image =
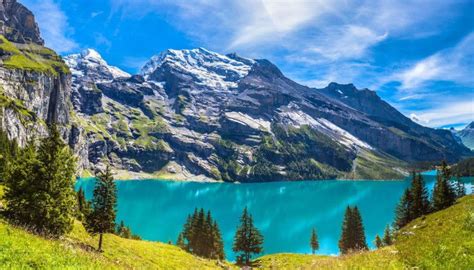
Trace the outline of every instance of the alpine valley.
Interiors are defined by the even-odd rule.
[[[7,132],[9,137],[24,145],[29,138],[46,136],[46,123],[57,122],[63,136],[79,158],[78,166],[84,176],[108,163],[121,173],[122,178],[159,178],[189,180],[213,180],[239,182],[310,179],[388,179],[401,178],[407,174],[409,163],[445,160],[452,162],[474,154],[448,130],[428,128],[413,122],[379,97],[376,92],[368,89],[357,89],[354,85],[333,83],[322,89],[310,88],[288,79],[273,63],[263,59],[248,59],[235,54],[224,55],[201,48],[186,50],[167,50],[151,58],[138,75],[132,75],[110,65],[93,49],[62,57],[45,47],[32,13],[14,0],[0,1],[0,127]]]

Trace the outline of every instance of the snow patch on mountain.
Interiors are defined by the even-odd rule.
[[[213,88],[221,90],[228,90],[237,87],[237,82],[248,74],[252,66],[256,61],[242,58],[242,62],[224,55],[209,51],[203,48],[189,50],[167,50],[158,55],[153,56],[144,66],[141,70],[141,74],[147,79],[159,68],[168,65],[180,73],[188,75],[196,79],[196,84],[209,88]]]
[[[339,127],[326,119],[322,118],[314,118],[300,110],[285,110],[279,113],[279,115],[282,118],[283,122],[294,127],[299,128],[306,125],[319,131],[327,135],[336,141],[348,147],[359,147],[367,149],[374,149],[370,145],[357,138],[345,130]]]
[[[77,54],[72,54],[64,57],[65,62],[69,67],[73,76],[82,77],[87,75],[92,72],[96,72],[99,75],[108,80],[123,77],[130,77],[131,75],[124,71],[116,67],[108,65],[108,64],[102,57],[98,52],[92,49],[87,49]]]
[[[262,130],[268,132],[272,131],[271,130],[271,124],[270,122],[260,118],[257,119],[252,117],[251,116],[241,112],[225,112],[225,117],[231,121],[244,125],[256,130]]]

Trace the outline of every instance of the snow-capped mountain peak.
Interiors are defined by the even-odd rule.
[[[213,52],[203,48],[175,50],[170,49],[152,57],[144,66],[141,70],[141,73],[145,78],[154,80],[153,73],[158,69],[166,67],[173,69],[179,72],[190,76],[194,78],[198,84],[209,87],[227,89],[237,87],[237,81],[246,76],[255,62],[254,60],[236,57],[232,57]]]
[[[110,80],[121,77],[130,77],[131,75],[117,67],[109,65],[96,50],[92,49],[86,49],[81,52],[82,53],[72,54],[64,57],[65,62],[69,67],[73,75],[73,76],[80,77],[87,75],[99,81]]]

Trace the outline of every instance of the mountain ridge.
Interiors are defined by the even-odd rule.
[[[235,54],[223,55],[201,48],[186,50],[168,50],[152,57],[139,74],[128,79],[118,78],[96,84],[104,97],[127,107],[141,110],[151,123],[159,119],[162,130],[151,132],[151,147],[158,147],[164,156],[173,162],[156,162],[145,170],[159,169],[168,176],[180,170],[189,175],[202,175],[206,178],[245,181],[274,177],[278,179],[304,178],[317,176],[334,178],[351,176],[352,161],[343,161],[348,158],[354,160],[358,152],[373,152],[377,155],[389,157],[392,164],[420,160],[416,155],[430,153],[433,159],[439,158],[456,159],[456,151],[468,153],[443,131],[438,131],[423,127],[413,122],[384,101],[373,91],[366,89],[359,90],[352,85],[329,84],[325,89],[315,89],[300,85],[284,76],[276,66],[267,60],[256,60],[243,58]],[[293,135],[300,140],[313,140],[320,135],[326,139],[318,144],[330,144],[326,154],[317,151],[311,154],[309,149],[300,149],[293,153],[281,153],[282,145]],[[297,168],[306,166],[293,160],[298,154],[302,156],[305,162],[312,164],[304,175],[291,171],[289,177],[284,164],[289,162]],[[379,139],[382,133],[399,140],[398,144],[384,150],[387,141]],[[141,134],[134,129],[133,119],[127,119],[131,139],[140,139]],[[259,157],[263,164],[271,165],[273,172],[266,171],[258,177],[254,172],[259,170]],[[414,144],[420,152],[408,151],[401,153],[398,149],[400,144]],[[352,96],[346,100],[335,94],[342,89]],[[135,160],[133,169],[142,170],[144,161]],[[363,131],[367,126],[379,133],[375,136]],[[454,152],[444,152],[442,144],[448,144]],[[391,176],[400,175],[401,168],[393,168]],[[129,161],[136,158],[118,150]],[[102,158],[95,157],[96,163],[107,155],[102,151]],[[226,159],[226,155],[232,155],[235,160]],[[333,159],[343,152],[345,157]],[[329,175],[323,171],[332,171]]]

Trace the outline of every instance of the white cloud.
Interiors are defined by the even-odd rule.
[[[400,89],[405,90],[410,90],[419,88],[429,81],[451,81],[470,86],[474,84],[473,72],[474,66],[472,60],[474,56],[474,32],[469,34],[458,44],[452,48],[443,50],[417,62],[412,65],[393,74],[388,77],[384,82],[397,81],[401,83]]]
[[[35,15],[36,20],[40,28],[41,34],[47,46],[60,53],[70,52],[71,51],[78,48],[78,44],[70,37],[73,30],[69,25],[67,17],[63,11],[62,11],[57,3],[52,0],[27,0],[23,1],[26,7],[30,9]]]
[[[423,125],[431,127],[440,127],[453,124],[464,123],[469,123],[474,120],[474,96],[459,101],[448,103],[444,105],[438,106],[433,107],[432,109],[410,113],[410,118]]]

